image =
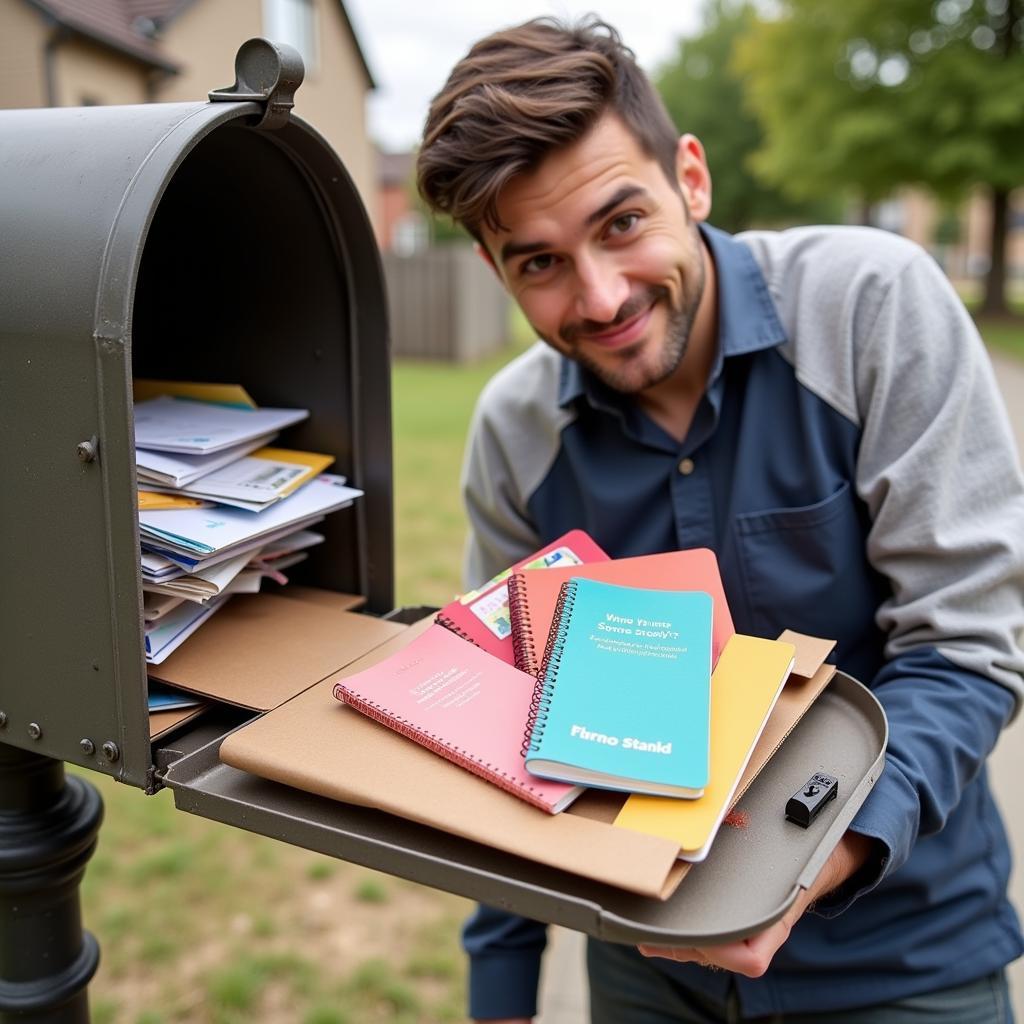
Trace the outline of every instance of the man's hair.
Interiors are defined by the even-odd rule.
[[[606,111],[617,114],[645,154],[657,160],[674,185],[677,132],[658,94],[615,29],[591,15],[573,25],[550,18],[539,18],[489,36],[477,42],[453,70],[445,86],[431,104],[417,161],[417,181],[420,193],[433,210],[448,214],[479,240],[481,224],[495,231],[503,229],[496,212],[499,192],[514,176],[534,170],[550,152],[578,141]]]

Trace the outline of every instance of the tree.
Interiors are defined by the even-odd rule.
[[[712,172],[714,191],[714,222],[731,231],[752,226],[836,219],[841,209],[834,199],[820,199],[820,194],[793,198],[755,178],[749,167],[750,156],[763,145],[763,133],[755,117],[744,108],[742,75],[731,66],[735,42],[755,24],[758,16],[750,3],[725,0],[709,0],[704,9],[702,28],[696,36],[679,41],[676,57],[657,72],[654,80],[678,129],[695,134],[703,142]]]
[[[845,0],[841,5],[815,0],[780,0],[777,18],[752,22],[737,46],[736,69],[749,77],[748,101],[766,128],[765,142],[752,161],[758,175],[797,198],[856,188],[867,202],[882,198],[900,184],[918,184],[931,188],[945,203],[961,198],[970,186],[988,186],[993,214],[990,269],[986,281],[983,312],[1005,314],[1006,241],[1010,191],[1024,181],[1024,0]]]

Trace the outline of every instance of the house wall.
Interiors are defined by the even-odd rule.
[[[106,48],[79,37],[72,37],[62,41],[56,49],[54,59],[54,76],[56,89],[55,106],[78,106],[88,103],[107,105],[137,104],[146,102],[149,97],[149,69],[140,63]]]
[[[337,0],[315,0],[318,47],[316,67],[308,72],[296,95],[295,112],[314,126],[338,152],[374,220],[375,193],[374,152],[366,130],[365,98],[369,88],[358,56]],[[169,59],[182,65],[182,74],[162,80],[154,97],[162,101],[203,101],[211,89],[232,85],[234,78],[234,57],[239,45],[249,38],[265,35],[262,0],[196,0],[164,28],[160,46]]]
[[[396,226],[410,211],[411,206],[407,187],[403,185],[379,185],[377,192],[376,229],[378,246],[385,252],[393,248]]]
[[[232,86],[234,79],[234,58],[238,48],[245,40],[262,34],[261,0],[195,0],[165,26],[160,35],[161,52],[170,60],[180,66],[180,74],[160,78],[154,98],[162,102],[187,102],[206,101],[210,90]]]
[[[315,0],[319,45],[318,68],[308,76],[296,95],[296,111],[318,129],[341,157],[356,185],[372,219],[376,218],[376,153],[367,132],[366,99],[369,87],[354,43],[337,0]]]
[[[0,2],[0,107],[12,109],[35,108],[46,104],[44,52],[49,30],[41,17],[26,4],[19,2]]]

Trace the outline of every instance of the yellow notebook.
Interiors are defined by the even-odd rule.
[[[681,859],[697,862],[705,858],[721,823],[732,803],[736,788],[758,739],[793,667],[796,648],[790,643],[734,634],[723,649],[711,680],[710,751],[710,775],[702,797],[685,800],[634,794],[629,797],[615,821],[614,825],[679,842]]]

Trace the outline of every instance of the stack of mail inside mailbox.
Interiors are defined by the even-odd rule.
[[[136,464],[139,482],[139,515],[147,663],[159,665],[235,593],[256,593],[265,577],[286,584],[283,571],[307,557],[307,550],[325,539],[312,528],[328,514],[350,505],[363,493],[346,485],[345,477],[322,472],[334,460],[328,455],[269,447],[278,432],[309,417],[306,410],[258,408],[240,388],[149,382],[148,393],[157,393],[135,405]]]

